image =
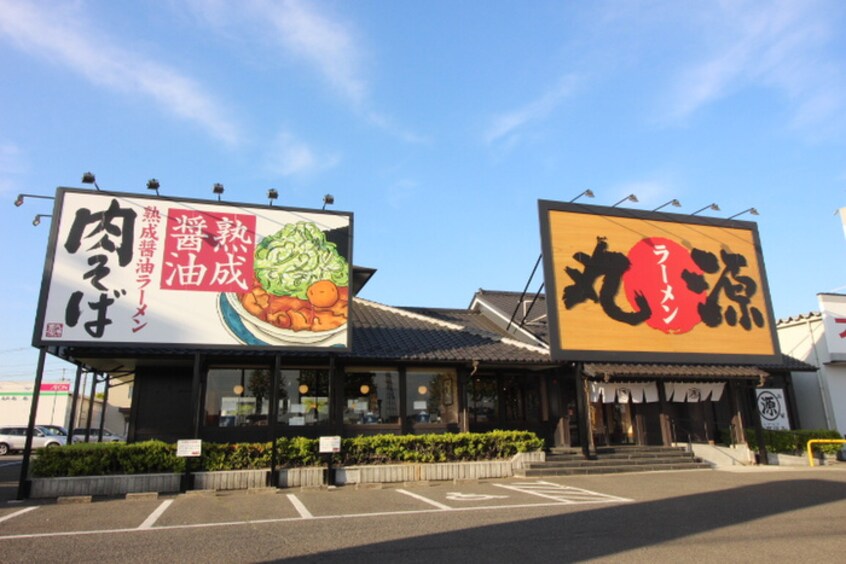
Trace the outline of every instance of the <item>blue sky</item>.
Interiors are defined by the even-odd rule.
[[[640,201],[624,205],[648,211],[676,197],[687,214],[716,201],[722,210],[702,213],[724,218],[752,207],[759,209],[758,224],[775,314],[781,318],[817,310],[817,292],[846,292],[846,240],[836,210],[846,205],[846,6],[840,1],[483,1],[331,1],[209,0],[23,2],[0,0],[0,184],[4,303],[0,332],[0,380],[31,380],[38,357],[30,342],[48,235],[47,225],[31,226],[35,213],[51,213],[50,201],[31,199],[18,209],[11,204],[18,193],[52,194],[56,186],[80,186],[82,172],[93,171],[102,189],[144,193],[148,178],[160,179],[162,194],[209,199],[214,182],[225,185],[224,199],[264,204],[268,187],[279,190],[278,206],[319,207],[326,192],[335,196],[334,208],[355,213],[354,263],[379,269],[361,296],[390,305],[466,307],[477,288],[522,291],[540,250],[537,199],[568,200],[588,188],[597,195],[590,203],[609,205],[634,192]],[[50,359],[45,377],[72,376],[72,367]]]

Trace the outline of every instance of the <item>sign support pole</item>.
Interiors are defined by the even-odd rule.
[[[271,442],[270,479],[269,487],[276,488],[279,486],[279,478],[277,469],[278,459],[278,454],[276,441],[278,429],[278,392],[281,369],[281,355],[275,353],[273,372],[271,377],[270,404],[268,412],[270,437]]]
[[[92,375],[91,387],[89,396],[85,435],[85,442],[89,443],[91,438],[90,434],[93,415],[93,408],[97,382],[100,372],[94,372]]]
[[[46,348],[39,348],[39,355],[31,405],[26,439],[21,467],[17,496],[17,500],[22,500],[26,498],[28,494],[29,484],[28,479],[29,465],[32,449],[32,440],[37,413],[38,404],[40,395],[40,389],[43,375],[46,353]]]
[[[82,365],[77,365],[75,381],[70,414],[70,418],[68,426],[68,444],[71,444],[74,430],[77,411],[78,398],[79,398],[80,385],[82,374]]]
[[[192,389],[193,412],[192,423],[192,435],[195,439],[200,438],[200,423],[201,419],[200,415],[201,399],[201,370],[202,360],[200,352],[194,355]]]

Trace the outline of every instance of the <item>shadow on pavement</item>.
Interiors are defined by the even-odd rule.
[[[809,479],[781,481],[660,500],[577,511],[556,516],[525,520],[379,543],[348,549],[311,554],[307,556],[281,560],[276,562],[380,562],[389,561],[416,562],[459,561],[475,562],[576,561],[611,557],[618,554],[768,517],[844,500],[846,493],[843,483]]]

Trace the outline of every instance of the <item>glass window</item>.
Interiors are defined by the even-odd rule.
[[[496,377],[493,375],[477,375],[472,378],[469,383],[466,391],[467,397],[468,415],[470,423],[495,423],[498,419],[498,401]]]
[[[406,377],[406,403],[407,417],[413,424],[424,423],[441,423],[450,424],[458,422],[458,408],[455,396],[456,392],[456,379],[455,372],[451,370],[436,371],[408,370]]]
[[[521,421],[538,422],[540,418],[540,402],[537,387],[537,380],[523,375],[508,375],[503,377],[502,399],[505,410],[505,420],[510,421]]]
[[[399,424],[399,372],[390,370],[374,370],[348,369],[344,376],[344,423],[352,425],[381,424]]]
[[[209,426],[232,427],[258,425],[267,425],[268,399],[271,381],[271,371],[266,368],[216,368],[209,370],[207,379],[205,405],[205,424]]]
[[[280,376],[278,400],[279,404],[278,422],[283,425],[294,426],[304,426],[315,425],[329,420],[329,371],[324,369],[283,369]]]

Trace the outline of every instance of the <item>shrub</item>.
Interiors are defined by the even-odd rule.
[[[148,441],[129,444],[112,442],[106,443],[82,443],[41,450],[33,459],[31,468],[33,476],[40,477],[88,476],[119,474],[160,473],[181,472],[184,468],[184,459],[176,457],[176,447],[160,441]]]
[[[806,453],[808,441],[814,439],[840,439],[844,438],[836,431],[822,430],[763,430],[763,438],[768,452],[785,454],[802,455]],[[830,455],[835,455],[844,446],[840,444],[824,444],[822,445],[815,445],[815,449]],[[754,429],[747,429],[746,433],[749,446],[755,452],[759,451],[757,435]]]
[[[269,468],[271,460],[271,443],[238,443],[228,444],[204,442],[199,462],[176,456],[176,446],[159,441],[147,441],[136,443],[83,443],[41,450],[33,460],[31,473],[36,477],[50,477],[183,472],[187,462],[192,470],[213,471]],[[508,458],[520,452],[534,451],[543,448],[543,441],[533,433],[522,431],[495,431],[481,434],[473,433],[416,435],[385,435],[363,436],[343,439],[340,453],[331,456],[335,465],[355,465],[397,463],[420,463],[489,460]],[[319,454],[319,439],[300,437],[279,437],[276,442],[278,467],[297,467],[318,465],[325,462],[325,455]]]

